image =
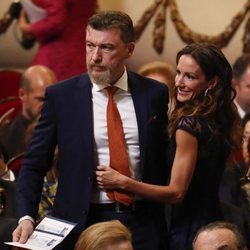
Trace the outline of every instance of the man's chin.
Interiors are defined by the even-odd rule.
[[[89,74],[91,81],[95,83],[96,84],[102,84],[106,83],[109,84],[110,82],[110,78],[106,76],[102,73],[100,74],[98,74],[94,73],[96,74],[90,73],[92,74]]]
[[[40,113],[36,115],[34,114],[29,114],[28,117],[25,117],[32,123],[33,123],[37,122],[40,116]]]

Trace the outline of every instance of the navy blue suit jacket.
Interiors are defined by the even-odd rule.
[[[27,215],[36,218],[37,210],[44,176],[49,169],[53,158],[54,148],[58,145],[59,156],[58,161],[58,168],[59,176],[58,187],[53,210],[53,215],[57,217],[78,223],[76,229],[80,231],[84,228],[89,207],[93,182],[95,179],[95,169],[93,155],[94,142],[93,127],[92,102],[91,82],[87,73],[82,75],[72,78],[49,87],[46,91],[46,97],[38,124],[35,130],[29,149],[28,153],[23,162],[18,180],[17,191],[17,206],[18,218]],[[166,86],[155,81],[138,75],[128,71],[128,82],[134,104],[138,125],[140,149],[140,171],[142,181],[158,184],[166,184],[167,180],[166,154],[167,132],[167,117],[168,91]]]

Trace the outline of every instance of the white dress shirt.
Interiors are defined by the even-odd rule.
[[[134,178],[139,179],[138,173],[140,154],[139,144],[138,129],[134,106],[131,94],[128,88],[128,82],[126,69],[122,76],[113,86],[119,87],[118,88],[114,95],[114,101],[116,102],[122,121],[126,144],[130,167],[131,177]],[[99,165],[109,166],[109,150],[107,129],[106,112],[108,100],[108,96],[107,91],[104,89],[110,85],[106,84],[97,84],[93,83],[92,93],[93,111],[94,137],[95,141],[94,146],[94,154],[95,162],[96,166]],[[101,191],[95,186],[92,198],[92,203],[105,203],[110,201],[105,192]]]
[[[243,119],[246,113],[236,101],[234,99],[234,102],[237,108],[238,113],[241,119]]]

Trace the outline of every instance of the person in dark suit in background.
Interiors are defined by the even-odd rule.
[[[166,151],[167,143],[167,123],[168,91],[167,86],[129,71],[125,68],[125,61],[132,56],[135,45],[135,37],[132,20],[127,14],[116,11],[99,12],[90,18],[86,30],[86,57],[88,72],[47,88],[45,101],[41,112],[41,116],[33,136],[28,153],[23,162],[17,186],[17,204],[19,225],[13,233],[13,240],[24,244],[33,230],[44,176],[50,168],[56,146],[58,145],[58,187],[52,212],[53,216],[73,222],[77,224],[69,236],[56,249],[72,249],[80,233],[88,226],[98,222],[118,219],[131,230],[134,249],[164,250],[166,228],[164,214],[164,206],[158,203],[144,200],[137,196],[130,202],[125,204],[117,201],[116,197],[112,198],[104,191],[99,190],[95,181],[95,174],[96,166],[104,164],[109,165],[110,156],[109,151],[109,142],[106,119],[106,108],[108,101],[107,87],[114,86],[118,88],[114,96],[121,117],[125,138],[127,152],[131,174],[136,179],[160,185],[165,185],[167,181]]]
[[[250,60],[250,55],[249,53],[241,55],[237,58],[232,67],[233,71],[233,76],[232,83],[236,91],[235,103],[237,107],[238,113],[241,119],[243,119],[245,115],[245,114],[250,112]]]
[[[250,105],[250,53],[245,53],[247,54],[240,55],[235,61],[232,66],[233,72],[232,86],[236,89],[236,96],[234,102],[237,108],[238,113],[241,124],[237,132],[234,133],[234,136],[238,137],[238,146],[231,153],[226,166],[221,183],[220,188],[220,198],[224,212],[225,219],[226,219],[230,222],[235,223],[242,230],[246,237],[248,244],[250,244],[250,236],[249,229],[250,231],[249,220],[249,211],[246,199],[242,192],[241,187],[241,180],[244,176],[247,168],[244,158],[244,144],[246,144],[246,140],[244,140],[244,134],[242,135],[244,128],[246,120],[249,119]]]
[[[22,109],[20,113],[15,117],[15,119],[0,128],[0,148],[4,157],[4,161],[7,162],[13,157],[17,156],[17,155],[26,151],[27,147],[25,140],[25,136],[28,128],[32,123],[38,119],[40,112],[44,99],[45,91],[46,87],[57,82],[56,74],[49,68],[45,66],[41,65],[36,65],[27,68],[24,72],[21,79],[20,87],[18,91],[18,95],[21,101],[22,105]]]

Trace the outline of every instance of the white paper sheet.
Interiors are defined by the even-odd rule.
[[[35,229],[34,231],[25,244],[21,244],[17,242],[5,242],[5,244],[34,250],[50,250],[52,249],[61,242],[63,241],[63,240],[70,232],[75,226],[77,224],[49,216],[47,216],[41,221]]]
[[[46,10],[41,8],[36,5],[30,0],[21,0],[22,7],[23,7],[28,16],[30,23],[33,23],[39,21],[43,19],[47,16],[47,12]]]

